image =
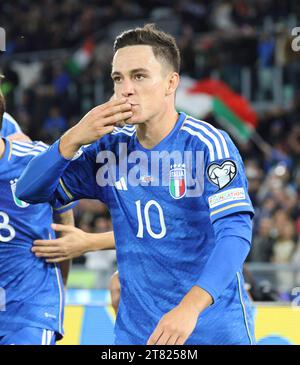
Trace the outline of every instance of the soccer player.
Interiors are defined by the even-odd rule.
[[[35,156],[48,147],[41,142],[29,142],[13,141],[0,137],[0,345],[34,345],[39,344],[43,345],[54,344],[57,338],[61,338],[63,333],[64,287],[63,280],[66,284],[69,263],[64,261],[62,268],[54,264],[48,264],[42,259],[37,258],[31,251],[33,241],[38,238],[54,238],[54,231],[50,228],[55,211],[57,215],[57,221],[69,225],[73,223],[73,215],[71,209],[74,203],[64,206],[58,202],[53,202],[53,209],[49,203],[34,205],[28,204],[17,198],[15,194],[16,182],[27,163]],[[5,107],[4,98],[0,91],[0,131]]]
[[[33,204],[58,199],[64,203],[83,198],[99,199],[108,205],[112,218],[121,290],[121,295],[115,329],[115,344],[253,344],[255,340],[251,306],[243,285],[242,265],[250,249],[253,209],[247,190],[247,183],[243,166],[238,150],[226,133],[175,109],[175,94],[179,81],[180,55],[174,38],[150,25],[140,28],[132,29],[121,34],[115,39],[112,75],[116,99],[94,108],[48,149],[30,162],[17,184],[17,197]],[[125,120],[127,124],[124,128],[113,128],[118,123]]]

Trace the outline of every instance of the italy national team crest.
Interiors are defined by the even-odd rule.
[[[17,179],[15,179],[10,181],[11,189],[15,204],[19,207],[21,208],[25,208],[29,206],[30,204],[27,203],[17,198],[15,194],[16,188]]]
[[[170,195],[175,199],[179,199],[185,196],[186,192],[186,174],[185,165],[183,164],[175,164],[170,166],[169,181],[169,187]]]

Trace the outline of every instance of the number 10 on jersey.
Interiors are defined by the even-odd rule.
[[[143,210],[140,199],[139,200],[135,202],[137,211],[138,227],[138,231],[136,236],[139,238],[144,238],[144,223],[148,233],[151,237],[155,239],[159,239],[163,238],[166,234],[166,228],[163,211],[161,206],[160,205],[157,201],[153,200],[148,201]],[[149,211],[152,206],[156,208],[158,212],[160,224],[160,232],[158,233],[153,232],[151,225],[150,216]]]

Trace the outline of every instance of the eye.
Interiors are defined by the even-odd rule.
[[[120,76],[117,76],[113,77],[113,82],[116,83],[122,82],[121,81],[121,77]]]
[[[138,81],[140,81],[144,79],[146,77],[142,74],[137,74],[133,77]]]

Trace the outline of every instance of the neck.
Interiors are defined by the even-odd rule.
[[[4,154],[5,149],[5,145],[4,141],[0,135],[0,158],[2,158]]]
[[[152,148],[162,141],[172,130],[178,118],[178,114],[174,107],[167,112],[163,111],[162,113],[159,113],[151,119],[142,124],[136,126],[137,133],[137,137],[140,144],[144,147],[148,149]]]

